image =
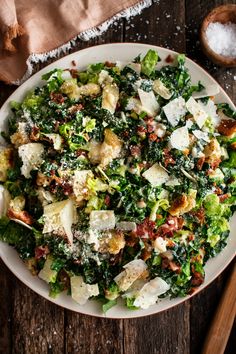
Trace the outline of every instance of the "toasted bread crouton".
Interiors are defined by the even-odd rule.
[[[213,138],[206,146],[203,152],[204,152],[205,158],[205,162],[209,163],[212,167],[213,168],[219,167],[218,166],[221,161],[221,149],[220,145],[216,139],[217,138]]]
[[[177,216],[182,215],[188,212],[193,209],[196,205],[196,191],[192,191],[189,195],[184,194],[175,199],[172,204],[170,210],[169,208],[169,213],[173,216]]]
[[[99,241],[100,244],[99,249],[98,251],[101,253],[109,253],[113,255],[115,255],[119,253],[121,249],[123,249],[125,246],[125,240],[123,232],[116,230],[111,230],[113,231],[108,231],[103,234]]]
[[[179,216],[177,215],[183,214],[183,212],[188,205],[188,202],[187,195],[183,194],[174,200],[172,204],[170,210],[169,208],[169,213],[174,216]]]
[[[0,182],[5,182],[7,178],[7,171],[11,166],[10,160],[11,162],[12,149],[10,148],[1,148],[0,146]]]
[[[120,231],[115,231],[111,238],[108,242],[108,251],[110,254],[114,254],[114,255],[119,253],[121,249],[122,249],[125,247],[125,243],[124,234]]]
[[[236,121],[232,119],[222,119],[220,123],[217,129],[218,129],[218,132],[223,135],[231,138],[234,137],[234,136],[236,132]]]
[[[9,208],[7,212],[7,217],[10,219],[16,219],[21,221],[25,223],[25,224],[32,225],[33,223],[33,219],[30,214],[26,211],[18,211],[12,208]]]

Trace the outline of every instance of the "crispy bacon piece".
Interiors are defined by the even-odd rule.
[[[147,129],[148,133],[152,133],[153,132],[155,128],[154,128],[153,124],[147,124]]]
[[[67,181],[63,181],[61,185],[64,193],[66,195],[71,195],[73,192],[73,186]]]
[[[172,63],[174,60],[173,56],[169,54],[165,59],[165,62],[168,63]]]
[[[167,257],[163,257],[162,259],[161,266],[162,269],[167,269],[169,266],[170,261]]]
[[[167,222],[159,227],[156,234],[154,235],[157,237],[161,236],[161,237],[165,236],[172,237],[174,232],[180,229],[182,229],[184,222],[183,218],[179,217],[174,217],[170,216],[167,218]]]
[[[190,214],[197,218],[197,219],[202,226],[205,222],[205,211],[203,207],[202,207],[200,208],[196,211],[194,212],[190,212]]]
[[[106,68],[107,67],[115,67],[116,65],[117,64],[107,61],[105,63]]]
[[[222,119],[217,129],[218,129],[218,132],[223,135],[229,137],[233,136],[236,132],[236,121],[232,119]]]
[[[158,141],[159,140],[156,134],[155,133],[151,133],[149,136],[149,140],[153,142],[156,141]]]
[[[72,78],[78,78],[79,77],[79,73],[78,70],[74,69],[69,69],[70,75],[71,73]]]
[[[181,269],[182,268],[173,261],[170,261],[169,264],[169,268],[174,272],[178,274],[180,273]]]
[[[7,217],[9,217],[11,219],[16,219],[21,221],[25,223],[25,224],[32,225],[33,223],[33,219],[27,211],[17,211],[12,208],[9,208],[7,212]]]
[[[223,193],[223,192],[220,187],[217,186],[214,192],[215,194],[220,195]]]
[[[110,196],[108,194],[105,196],[104,203],[107,205],[105,206],[110,206],[111,200],[110,201]]]
[[[202,275],[198,272],[194,272],[194,273],[191,280],[191,284],[194,286],[199,286],[203,283],[204,279],[203,275]]]
[[[197,164],[197,168],[198,170],[202,170],[203,165],[205,161],[205,156],[200,158],[199,157]]]
[[[227,193],[225,194],[219,195],[219,199],[221,203],[222,202],[229,198],[230,196],[231,195]]]
[[[65,103],[64,102],[65,99],[62,94],[60,93],[51,92],[50,95],[51,100],[56,103],[59,104]]]
[[[210,163],[212,169],[214,170],[219,167],[220,162],[221,164],[221,159],[216,159],[214,162]]]
[[[130,149],[131,156],[135,157],[139,157],[141,154],[141,150],[139,146],[137,145],[132,145],[131,144]]]
[[[164,164],[166,168],[169,164],[175,164],[175,161],[172,156],[169,149],[165,149],[163,150],[164,156]]]
[[[82,104],[76,104],[72,106],[68,109],[68,110],[70,114],[72,114],[77,113],[77,112],[82,110],[84,108]]]
[[[154,234],[154,232],[155,226],[156,226],[154,221],[152,221],[148,218],[146,218],[141,224],[137,225],[137,227],[136,232],[137,236],[145,238],[153,238]]]
[[[47,245],[45,246],[39,246],[35,248],[35,258],[38,259],[39,259],[46,256],[50,252],[48,247]]]

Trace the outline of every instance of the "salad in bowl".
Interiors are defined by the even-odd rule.
[[[88,65],[85,70],[69,69],[55,69],[43,75],[44,84],[32,89],[21,102],[12,101],[7,131],[1,132],[5,143],[0,148],[0,240],[14,247],[31,272],[49,284],[50,297],[55,297],[65,290],[78,304],[83,305],[92,298],[100,302],[104,313],[116,304],[119,297],[129,309],[146,309],[155,304],[159,298],[186,296],[193,293],[204,281],[205,273],[204,266],[208,259],[219,253],[226,245],[230,229],[229,221],[235,209],[236,191],[236,112],[226,103],[214,103],[214,96],[218,91],[218,85],[206,88],[200,83],[192,85],[184,54],[168,59],[162,67],[158,67],[159,55],[151,48],[144,56],[138,56],[128,63],[107,61]]]

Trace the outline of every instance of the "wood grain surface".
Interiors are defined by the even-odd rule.
[[[199,294],[179,305],[167,311],[151,316],[137,319],[125,320],[115,320],[96,318],[71,312],[63,309],[45,300],[21,283],[7,268],[0,260],[0,354],[7,354],[72,354],[76,353],[83,354],[178,354],[199,354],[228,276],[232,267],[232,263],[218,278]],[[236,103],[236,69],[230,69],[220,68],[209,62],[202,53],[200,48],[198,32],[200,24],[204,16],[215,6],[228,3],[236,3],[236,1],[198,0],[161,0],[154,1],[152,6],[130,20],[120,20],[110,27],[108,31],[98,38],[85,42],[79,41],[73,51],[98,44],[117,42],[140,42],[163,46],[181,52],[186,52],[188,56],[205,68],[220,84]],[[0,82],[0,105],[15,90],[16,86],[7,86]],[[234,325],[225,353],[233,354],[236,347],[235,327]],[[35,67],[36,71],[56,59],[50,59],[47,63],[39,64]]]

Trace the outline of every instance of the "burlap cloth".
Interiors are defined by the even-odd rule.
[[[72,43],[71,41],[80,38],[86,40],[100,34],[109,27],[112,21],[121,17],[128,17],[140,12],[143,8],[151,5],[151,0],[145,0],[141,1],[133,0],[0,0],[0,79],[8,83],[14,83],[19,84],[25,80],[32,72],[32,62],[44,61],[50,56],[55,56],[61,51],[71,47]]]

